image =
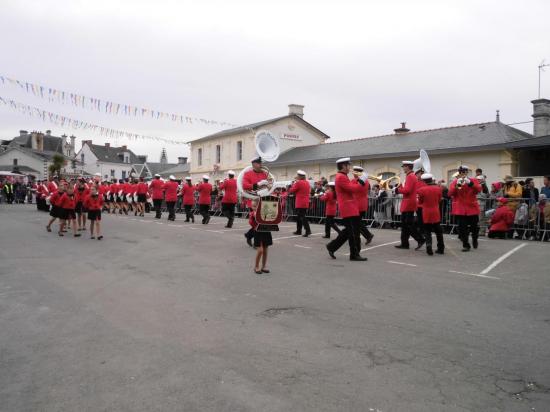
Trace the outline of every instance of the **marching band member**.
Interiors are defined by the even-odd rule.
[[[370,184],[368,180],[361,186],[361,190],[355,193],[354,197],[357,203],[360,216],[360,233],[366,240],[367,245],[371,243],[374,236],[369,230],[364,219],[367,217],[369,199],[368,199],[370,188]],[[357,180],[364,173],[364,169],[359,166],[353,166],[353,173]]]
[[[49,193],[52,194],[58,191],[58,182],[57,184],[56,179],[54,176],[50,176],[47,184],[47,188]]]
[[[154,178],[150,184],[149,189],[151,193],[155,211],[155,218],[160,219],[162,215],[161,209],[163,198],[164,183],[161,179],[160,174],[155,174]]]
[[[396,188],[395,193],[402,194],[403,198],[401,202],[400,210],[402,218],[401,243],[402,244],[394,246],[399,249],[409,249],[409,239],[411,236],[419,243],[415,250],[419,249],[424,245],[425,241],[423,237],[419,232],[415,222],[415,213],[417,209],[417,178],[413,172],[413,166],[414,162],[410,161],[403,161],[402,164],[403,171],[405,172],[406,176],[405,182],[401,184]]]
[[[202,175],[203,182],[197,185],[195,190],[199,193],[199,201],[198,199],[200,213],[203,217],[202,224],[208,224],[210,220],[210,215],[209,213],[211,202],[212,185],[209,182],[209,175]]]
[[[77,231],[76,214],[75,210],[76,206],[76,199],[74,191],[74,186],[69,184],[66,191],[60,198],[58,202],[59,207],[62,209],[61,214],[61,220],[60,229],[58,235],[62,237],[65,224],[69,224],[72,226],[73,236],[78,237],[82,236]]]
[[[49,222],[46,227],[47,231],[51,233],[51,226],[53,222],[58,218],[61,224],[62,217],[62,213],[61,208],[59,204],[61,197],[64,194],[65,188],[63,185],[56,186],[58,188],[54,192],[50,192],[50,202],[51,206],[50,213],[51,218]],[[61,232],[61,226],[60,229]]]
[[[272,237],[271,232],[267,231],[257,231],[258,224],[255,218],[257,212],[257,208],[259,204],[258,200],[253,200],[251,208],[254,210],[251,213],[251,224],[254,231],[254,242],[253,244],[256,251],[254,272],[257,274],[270,273],[270,270],[266,269],[268,254],[268,247],[273,245]]]
[[[110,186],[110,202],[112,206],[113,207],[111,212],[109,213],[116,213],[116,212],[119,207],[118,203],[117,202],[117,195],[119,188],[116,177],[115,179],[114,177]]]
[[[129,205],[129,197],[131,193],[131,186],[128,178],[122,180],[122,187],[119,187],[119,193],[122,192],[120,197],[121,201],[122,209],[125,215],[129,214],[128,213]]]
[[[225,227],[227,228],[231,228],[233,224],[235,211],[235,207],[237,202],[237,184],[235,178],[234,180],[235,172],[231,170],[228,173],[228,178],[219,184],[219,189],[225,191],[222,200],[222,211],[223,215],[227,217],[228,221]]]
[[[192,180],[190,176],[185,178],[185,182],[181,188],[181,192],[186,218],[185,222],[189,222],[191,220],[194,224],[194,215],[192,210],[195,202],[194,192],[194,188],[192,184]]]
[[[420,176],[424,184],[424,185],[417,190],[419,203],[422,204],[423,222],[422,228],[423,228],[426,244],[426,251],[428,255],[433,255],[432,240],[432,232],[436,234],[437,247],[436,254],[444,254],[444,242],[442,229],[440,225],[441,220],[440,207],[440,203],[442,199],[442,188],[434,182],[432,174],[425,173]]]
[[[82,231],[86,230],[86,212],[84,204],[84,200],[90,194],[89,188],[85,181],[83,177],[80,177],[77,182],[75,186],[74,190],[76,205],[75,209],[77,216],[78,231]]]
[[[242,181],[242,189],[250,191],[255,190],[256,191],[265,187],[269,184],[269,176],[267,172],[262,168],[262,161],[261,157],[257,156],[251,160],[252,169],[244,173]],[[249,246],[252,246],[252,240],[254,236],[254,229],[252,228],[244,234],[244,235]],[[246,204],[249,209],[249,212],[252,213],[251,200],[247,200]]]
[[[347,240],[349,244],[351,261],[366,261],[368,258],[360,256],[360,252],[359,211],[354,196],[354,194],[360,191],[368,177],[364,174],[358,179],[349,180],[348,175],[350,168],[350,157],[338,159],[336,163],[338,171],[335,180],[335,188],[340,212],[345,228],[338,234],[337,238],[328,243],[326,247],[331,258],[336,259],[334,254]]]
[[[477,195],[481,190],[481,186],[477,179],[468,177],[469,168],[463,165],[458,168],[459,175],[451,182],[449,190],[449,194],[455,201],[452,212],[456,217],[458,221],[459,231],[459,237],[463,244],[463,252],[470,251],[471,247],[469,241],[470,232],[472,236],[472,245],[476,250],[478,246],[478,240],[479,228],[478,224],[479,220],[479,203],[477,200]]]
[[[92,186],[90,190],[90,194],[86,198],[84,202],[85,206],[88,211],[88,219],[90,222],[90,231],[91,239],[95,239],[96,235],[98,240],[102,240],[100,221],[101,223],[101,215],[103,204],[103,197],[99,194],[96,186]]]
[[[331,228],[335,230],[339,235],[341,231],[340,228],[336,225],[335,220],[337,209],[336,194],[334,190],[335,186],[335,182],[329,182],[325,187],[325,192],[320,197],[321,201],[325,202],[325,234],[324,238],[330,239],[330,234]]]
[[[418,190],[422,187],[426,186],[426,182],[421,178],[424,173],[423,167],[420,166],[417,170],[414,171],[417,179],[417,201],[416,220],[417,226],[419,230],[423,230],[423,205],[418,196]]]
[[[295,208],[297,216],[297,222],[296,220],[297,230],[292,234],[297,235],[301,235],[302,231],[303,226],[305,230],[303,237],[307,237],[312,234],[306,214],[309,207],[309,203],[311,188],[309,183],[306,179],[306,172],[302,170],[298,170],[295,182],[292,185],[289,190],[289,193],[295,193]]]
[[[168,220],[175,221],[175,205],[177,201],[177,196],[178,184],[176,180],[175,176],[171,175],[170,174],[169,181],[164,184],[165,195],[165,199],[167,207],[168,213]]]
[[[148,191],[148,187],[146,182],[144,181],[144,177],[140,177],[139,180],[139,184],[138,182],[136,190],[137,196],[137,209],[140,216],[143,217],[144,215],[145,207],[145,203],[147,200],[146,196]]]

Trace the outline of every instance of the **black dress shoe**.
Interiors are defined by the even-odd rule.
[[[424,244],[425,244],[425,240],[421,240],[423,241],[418,242],[418,244],[416,248],[414,249],[417,250],[421,249]]]
[[[350,256],[350,261],[366,261],[369,260],[365,257],[363,257],[359,255],[355,256]]]
[[[435,253],[438,254],[442,255],[444,254],[444,250],[442,249],[437,249]]]
[[[309,237],[311,234],[311,232],[307,233],[307,232],[302,236],[305,237]]]
[[[471,247],[468,245],[464,246],[463,245],[462,252],[466,252],[470,251]]]
[[[296,231],[292,233],[294,234],[292,235],[301,235],[301,232],[297,231]]]
[[[334,251],[331,250],[327,244],[326,248],[329,254],[329,255],[332,259],[336,259],[335,254],[334,256]]]
[[[324,235],[326,236],[324,236],[321,238],[330,239],[330,236]]]
[[[375,236],[371,234],[366,240],[366,243],[364,244],[369,245],[371,243],[374,237]]]
[[[426,251],[428,255],[433,255],[434,253],[432,247],[433,246],[426,246]]]
[[[398,249],[409,249],[409,246],[407,245],[395,245],[394,247]]]

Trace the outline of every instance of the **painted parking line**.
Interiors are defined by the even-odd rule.
[[[392,241],[394,242],[389,242],[378,245],[373,246],[362,249],[361,248],[361,252],[362,252],[374,249],[381,247],[398,243],[400,243],[400,241]],[[350,254],[349,252],[344,254],[345,256],[349,256]]]
[[[497,280],[501,280],[502,279],[497,277],[481,274],[476,274],[458,271],[450,270],[447,272],[453,273],[471,276],[485,278]]]
[[[291,235],[293,236],[289,236],[274,238],[273,241],[287,239],[300,237],[304,237],[301,235]],[[323,234],[323,232],[319,232],[321,233],[316,233],[309,235],[311,236],[315,236]]]
[[[312,247],[300,245],[298,244],[294,244],[295,247],[307,249],[311,249]]]
[[[500,257],[493,262],[486,268],[482,271],[481,270],[480,275],[485,275],[488,273],[498,265],[514,253],[527,245],[527,243],[522,243]]]
[[[389,263],[401,265],[413,267],[417,267],[418,266],[414,264],[406,263],[402,262],[394,261],[389,260],[389,261],[386,262]]]

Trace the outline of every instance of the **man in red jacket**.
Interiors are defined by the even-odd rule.
[[[341,231],[337,237],[326,245],[329,255],[334,259],[336,258],[334,254],[347,240],[349,244],[350,252],[350,260],[355,261],[365,261],[368,259],[360,255],[359,211],[354,196],[354,194],[360,191],[362,186],[368,178],[364,173],[358,180],[347,178],[351,168],[350,161],[350,157],[338,159],[336,163],[338,171],[335,180],[335,187],[341,218],[342,216],[345,229]]]
[[[417,209],[417,178],[413,172],[413,161],[403,161],[402,166],[403,170],[406,175],[405,181],[400,184],[395,190],[395,193],[403,195],[400,208],[402,221],[401,222],[401,244],[394,246],[399,249],[409,249],[409,238],[412,236],[418,243],[416,250],[420,249],[424,245],[425,241],[422,235],[419,233],[418,228],[415,222],[415,213]]]
[[[242,190],[247,191],[257,191],[264,188],[269,184],[268,179],[269,177],[267,172],[262,167],[262,158],[258,156],[251,160],[252,169],[244,173],[242,181]],[[244,234],[244,235],[249,246],[253,246],[252,241],[255,231],[251,229]],[[247,199],[246,204],[250,214],[254,211],[251,200]]]
[[[440,208],[440,203],[442,199],[442,188],[434,182],[433,177],[431,174],[426,173],[421,175],[422,182],[426,184],[419,188],[417,193],[419,202],[422,206],[423,220],[423,229],[426,242],[426,251],[428,255],[433,255],[432,240],[432,232],[435,232],[437,243],[436,254],[444,254],[444,244],[443,233],[440,224],[441,219]]]
[[[178,184],[176,180],[175,176],[171,175],[170,174],[169,181],[164,184],[165,195],[165,199],[167,207],[168,213],[168,220],[175,221],[175,205],[177,200],[177,196]]]
[[[451,182],[448,195],[455,200],[453,213],[457,218],[459,229],[459,237],[463,244],[463,252],[470,251],[471,247],[469,241],[470,232],[472,236],[472,245],[476,250],[478,246],[479,222],[479,216],[480,210],[477,195],[481,190],[481,185],[477,179],[468,177],[469,168],[463,165],[458,168],[459,175]]]
[[[180,193],[183,199],[183,203],[186,216],[185,222],[189,222],[191,220],[194,224],[194,218],[193,209],[195,202],[195,198],[194,194],[195,194],[194,188],[192,184],[192,180],[190,176],[185,178],[185,183],[182,185]]]
[[[307,237],[312,233],[306,215],[307,211],[309,207],[309,203],[311,188],[309,183],[306,179],[306,172],[302,170],[298,170],[295,182],[293,184],[289,190],[289,192],[295,194],[295,207],[297,218],[297,230],[292,234],[297,235],[301,235],[302,231],[303,226],[305,230],[303,237]]]
[[[374,236],[368,229],[365,219],[366,219],[368,210],[368,199],[370,188],[370,184],[367,180],[363,186],[361,186],[361,190],[354,195],[357,203],[360,215],[360,233],[366,240],[367,245],[371,243]],[[354,166],[353,169],[354,175],[361,175],[364,173],[364,169],[359,166]]]
[[[156,212],[155,217],[156,219],[160,219],[162,216],[161,208],[163,199],[164,183],[161,179],[161,177],[159,174],[155,174],[154,179],[151,181],[149,189],[152,197],[155,211]]]
[[[198,200],[200,213],[203,217],[202,224],[208,224],[210,220],[210,216],[209,212],[211,203],[211,198],[212,186],[209,182],[209,175],[202,175],[203,182],[197,185],[196,190],[199,194],[199,198]]]
[[[221,182],[218,187],[224,192],[222,200],[222,213],[226,216],[228,220],[226,228],[231,228],[233,224],[235,211],[235,206],[237,202],[237,184],[235,178],[235,173],[232,169],[228,173],[228,178]]]

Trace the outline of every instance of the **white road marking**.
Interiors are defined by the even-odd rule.
[[[479,274],[484,275],[488,273],[507,258],[517,251],[527,245],[527,243],[522,243],[500,257],[493,262],[486,268],[482,271]]]
[[[224,233],[224,231],[222,230],[211,230],[207,229],[204,231],[215,233]]]
[[[370,250],[381,247],[398,243],[400,243],[400,241],[394,241],[392,242],[384,243],[382,244],[369,247],[362,249],[361,252]],[[343,255],[348,256],[350,255],[350,253],[346,253]]]
[[[389,263],[402,265],[406,266],[417,267],[417,265],[408,263],[401,262],[395,261],[386,261]]]
[[[280,237],[272,239],[275,240],[273,241],[280,240],[294,238],[298,237],[302,237],[302,235],[294,235],[292,236]],[[320,233],[315,233],[310,235],[310,236],[314,236],[323,234],[322,232]]]
[[[308,246],[306,246],[295,244],[294,246],[299,248],[310,249],[312,248]]]
[[[480,274],[476,274],[464,272],[449,270],[450,273],[454,273],[471,276],[486,278],[492,279],[501,280],[501,279],[497,277]]]

